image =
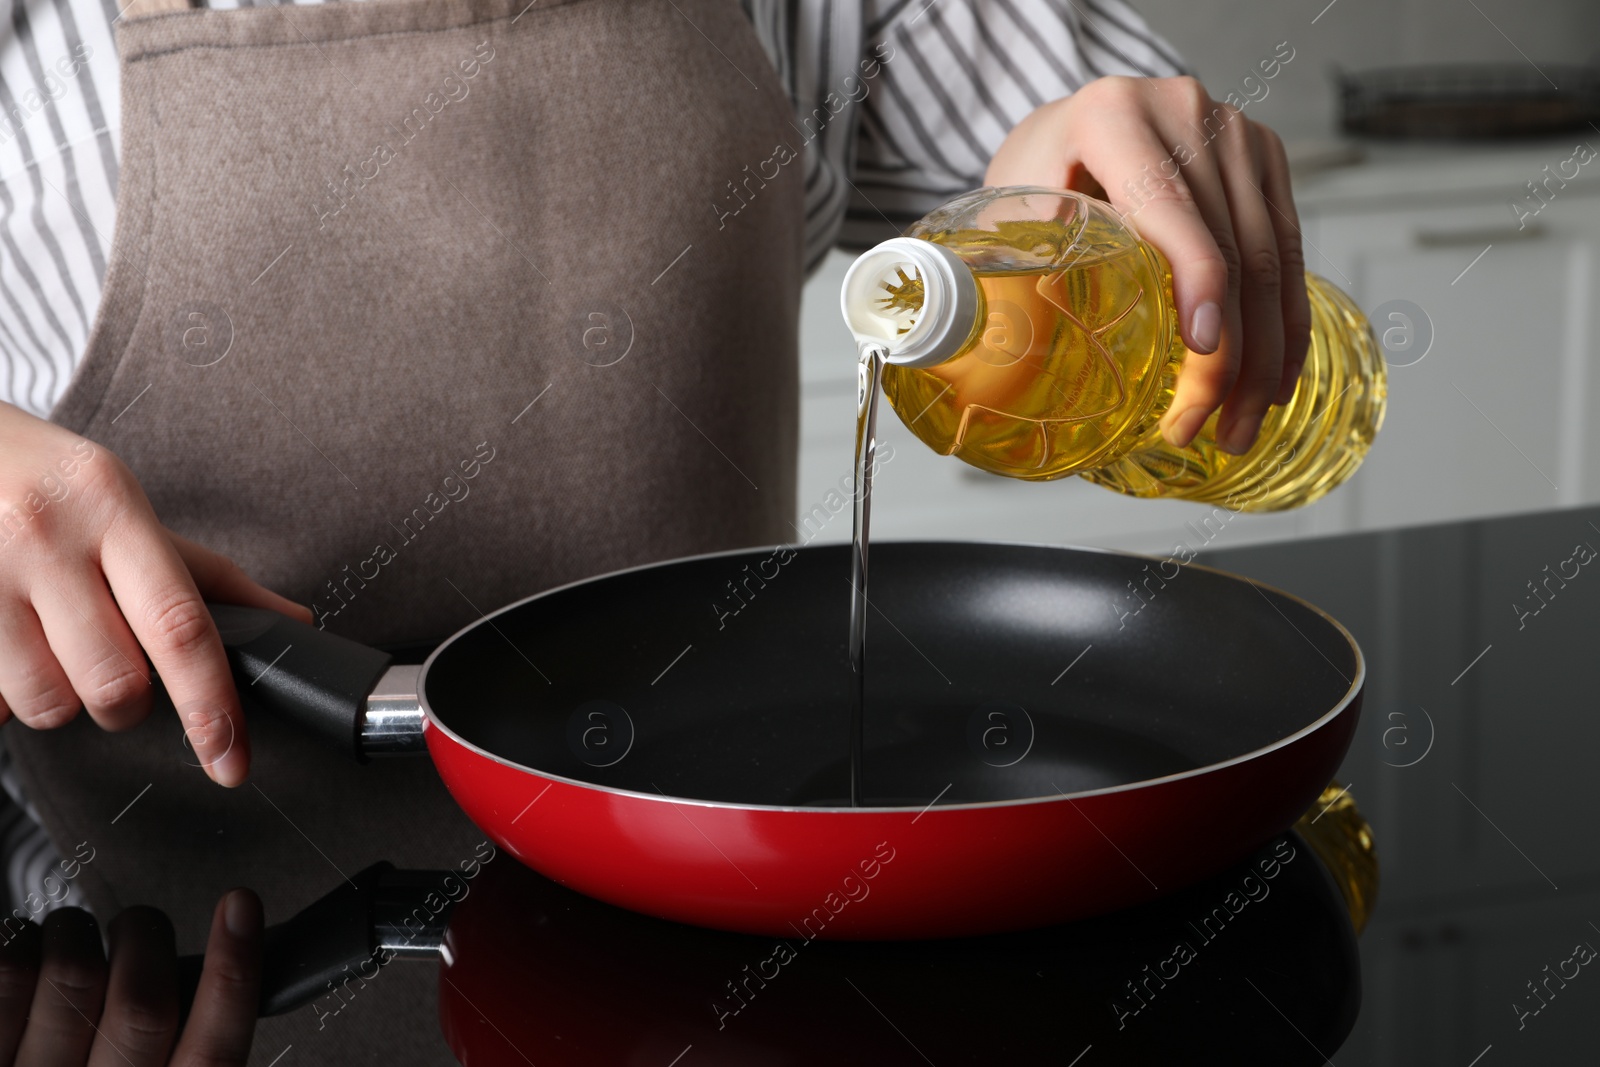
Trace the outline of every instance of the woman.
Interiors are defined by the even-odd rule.
[[[1220,404],[1223,443],[1243,452],[1268,404],[1292,391],[1309,332],[1299,244],[1282,147],[1271,132],[1209,97],[1121,0],[879,0],[859,4],[765,0],[392,0],[238,10],[114,11],[106,0],[21,4],[1,45],[0,360],[6,372],[0,427],[0,710],[30,728],[6,730],[22,789],[60,848],[91,839],[97,856],[74,883],[97,913],[139,900],[163,905],[192,942],[224,887],[244,881],[279,915],[319,892],[300,879],[308,864],[343,872],[380,858],[434,867],[470,853],[475,836],[425,766],[346,767],[263,717],[246,724],[203,598],[271,607],[375,644],[423,646],[504,602],[568,580],[650,560],[786,539],[792,517],[796,422],[796,313],[802,276],[838,240],[875,240],[956,192],[984,183],[1068,186],[1107,195],[1171,261],[1189,360],[1164,431],[1181,445]],[[359,1037],[354,1024],[316,1047],[418,1047],[401,1027]],[[531,687],[561,667],[524,648]],[[149,657],[173,708],[157,716]],[[627,619],[608,640],[627,671]]]

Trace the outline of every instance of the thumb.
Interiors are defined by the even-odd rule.
[[[232,560],[169,530],[165,531],[190,573],[198,590],[205,599],[225,603],[271,610],[306,623],[312,622],[312,614],[308,607],[294,602],[260,585],[251,578]]]

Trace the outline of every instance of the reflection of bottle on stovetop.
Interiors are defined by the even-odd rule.
[[[1321,278],[1307,275],[1313,322],[1310,351],[1292,400],[1269,409],[1256,442],[1243,456],[1224,453],[1215,444],[1216,414],[1187,448],[1171,447],[1158,431],[1187,351],[1179,337],[1169,266],[1159,251],[1138,238],[1108,205],[1076,193],[1035,188],[984,188],[958,198],[918,221],[906,234],[863,253],[851,268],[841,293],[845,318],[860,343],[884,348],[883,393],[912,432],[932,448],[994,473],[1033,481],[1076,474],[1129,495],[1203,500],[1237,510],[1273,511],[1306,505],[1349,478],[1365,456],[1384,418],[1386,370],[1366,320],[1348,297]]]

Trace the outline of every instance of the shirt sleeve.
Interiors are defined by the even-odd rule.
[[[865,0],[864,54],[878,67],[861,102],[849,167],[851,186],[840,243],[859,247],[891,235],[955,194],[980,186],[988,162],[1011,129],[1036,107],[1068,95],[1095,78],[1108,75],[1163,77],[1189,73],[1183,59],[1121,0]]]

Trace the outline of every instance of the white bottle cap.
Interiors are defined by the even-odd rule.
[[[941,245],[915,238],[900,237],[884,241],[861,255],[849,268],[841,289],[841,307],[844,319],[859,344],[878,343],[887,349],[886,361],[903,367],[930,367],[956,356],[972,332],[979,305],[978,285],[970,268],[954,253]],[[907,279],[920,279],[923,289],[920,309],[891,308],[886,301],[888,290],[901,287]]]

